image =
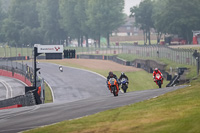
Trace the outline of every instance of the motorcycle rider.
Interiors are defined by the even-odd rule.
[[[162,81],[161,81],[163,84],[163,74],[157,69],[159,68],[155,68],[154,72],[153,73],[153,78],[155,82],[155,78],[156,74],[160,74],[162,78]]]
[[[112,94],[111,88],[108,86],[108,80],[109,82],[110,78],[115,78],[117,81],[118,83],[118,79],[116,75],[112,73],[114,72],[110,71],[107,77],[107,86]],[[119,85],[117,83],[117,95],[119,90]]]
[[[121,81],[123,77],[124,78],[127,80],[127,83],[129,83],[128,80],[128,78],[123,71],[120,76],[119,81]]]
[[[60,64],[59,66],[59,70],[62,72],[63,72],[63,68]]]
[[[121,87],[123,90],[122,85],[122,79],[125,78],[127,80],[126,85],[128,89],[128,85],[129,83],[128,78],[123,71],[120,76],[119,81],[120,83],[118,84],[121,84]],[[120,89],[120,88],[119,87],[119,89]],[[126,93],[126,90],[125,91]]]

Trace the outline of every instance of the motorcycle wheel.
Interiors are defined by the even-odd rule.
[[[124,92],[125,94],[127,90],[127,87],[124,85],[122,85],[122,88]]]
[[[113,94],[114,96],[118,96],[119,95],[115,93],[117,93],[117,90],[115,86],[113,89]]]
[[[162,85],[160,80],[159,82],[158,80],[158,84],[159,88],[161,88],[161,84]]]

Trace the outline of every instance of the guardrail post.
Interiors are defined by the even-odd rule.
[[[197,75],[199,75],[199,66],[200,60],[199,62],[199,57],[200,56],[196,57],[197,63]]]

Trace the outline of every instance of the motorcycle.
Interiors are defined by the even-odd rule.
[[[161,75],[160,74],[156,74],[154,82],[156,82],[156,83],[159,87],[160,89],[162,85],[162,80],[163,80]]]
[[[117,87],[118,83],[116,79],[114,78],[110,78],[108,82],[108,86],[111,91],[112,92],[114,96],[118,96],[118,92]]]
[[[63,67],[61,66],[59,66],[59,69],[62,73],[63,71]]]
[[[128,80],[126,78],[122,78],[121,81],[121,87],[124,92],[125,94],[128,88]]]

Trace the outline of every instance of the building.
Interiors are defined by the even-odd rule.
[[[136,18],[131,17],[130,19],[127,15],[125,22],[125,24],[124,24],[117,29],[117,30],[113,32],[111,38],[110,36],[110,41],[113,42],[127,42],[134,41],[132,42],[137,41],[143,41],[144,39],[143,31],[138,28],[135,26],[134,27],[135,19]],[[156,40],[156,35],[154,30],[152,30],[151,33],[151,39]]]
[[[200,44],[200,31],[193,31],[193,44]]]

